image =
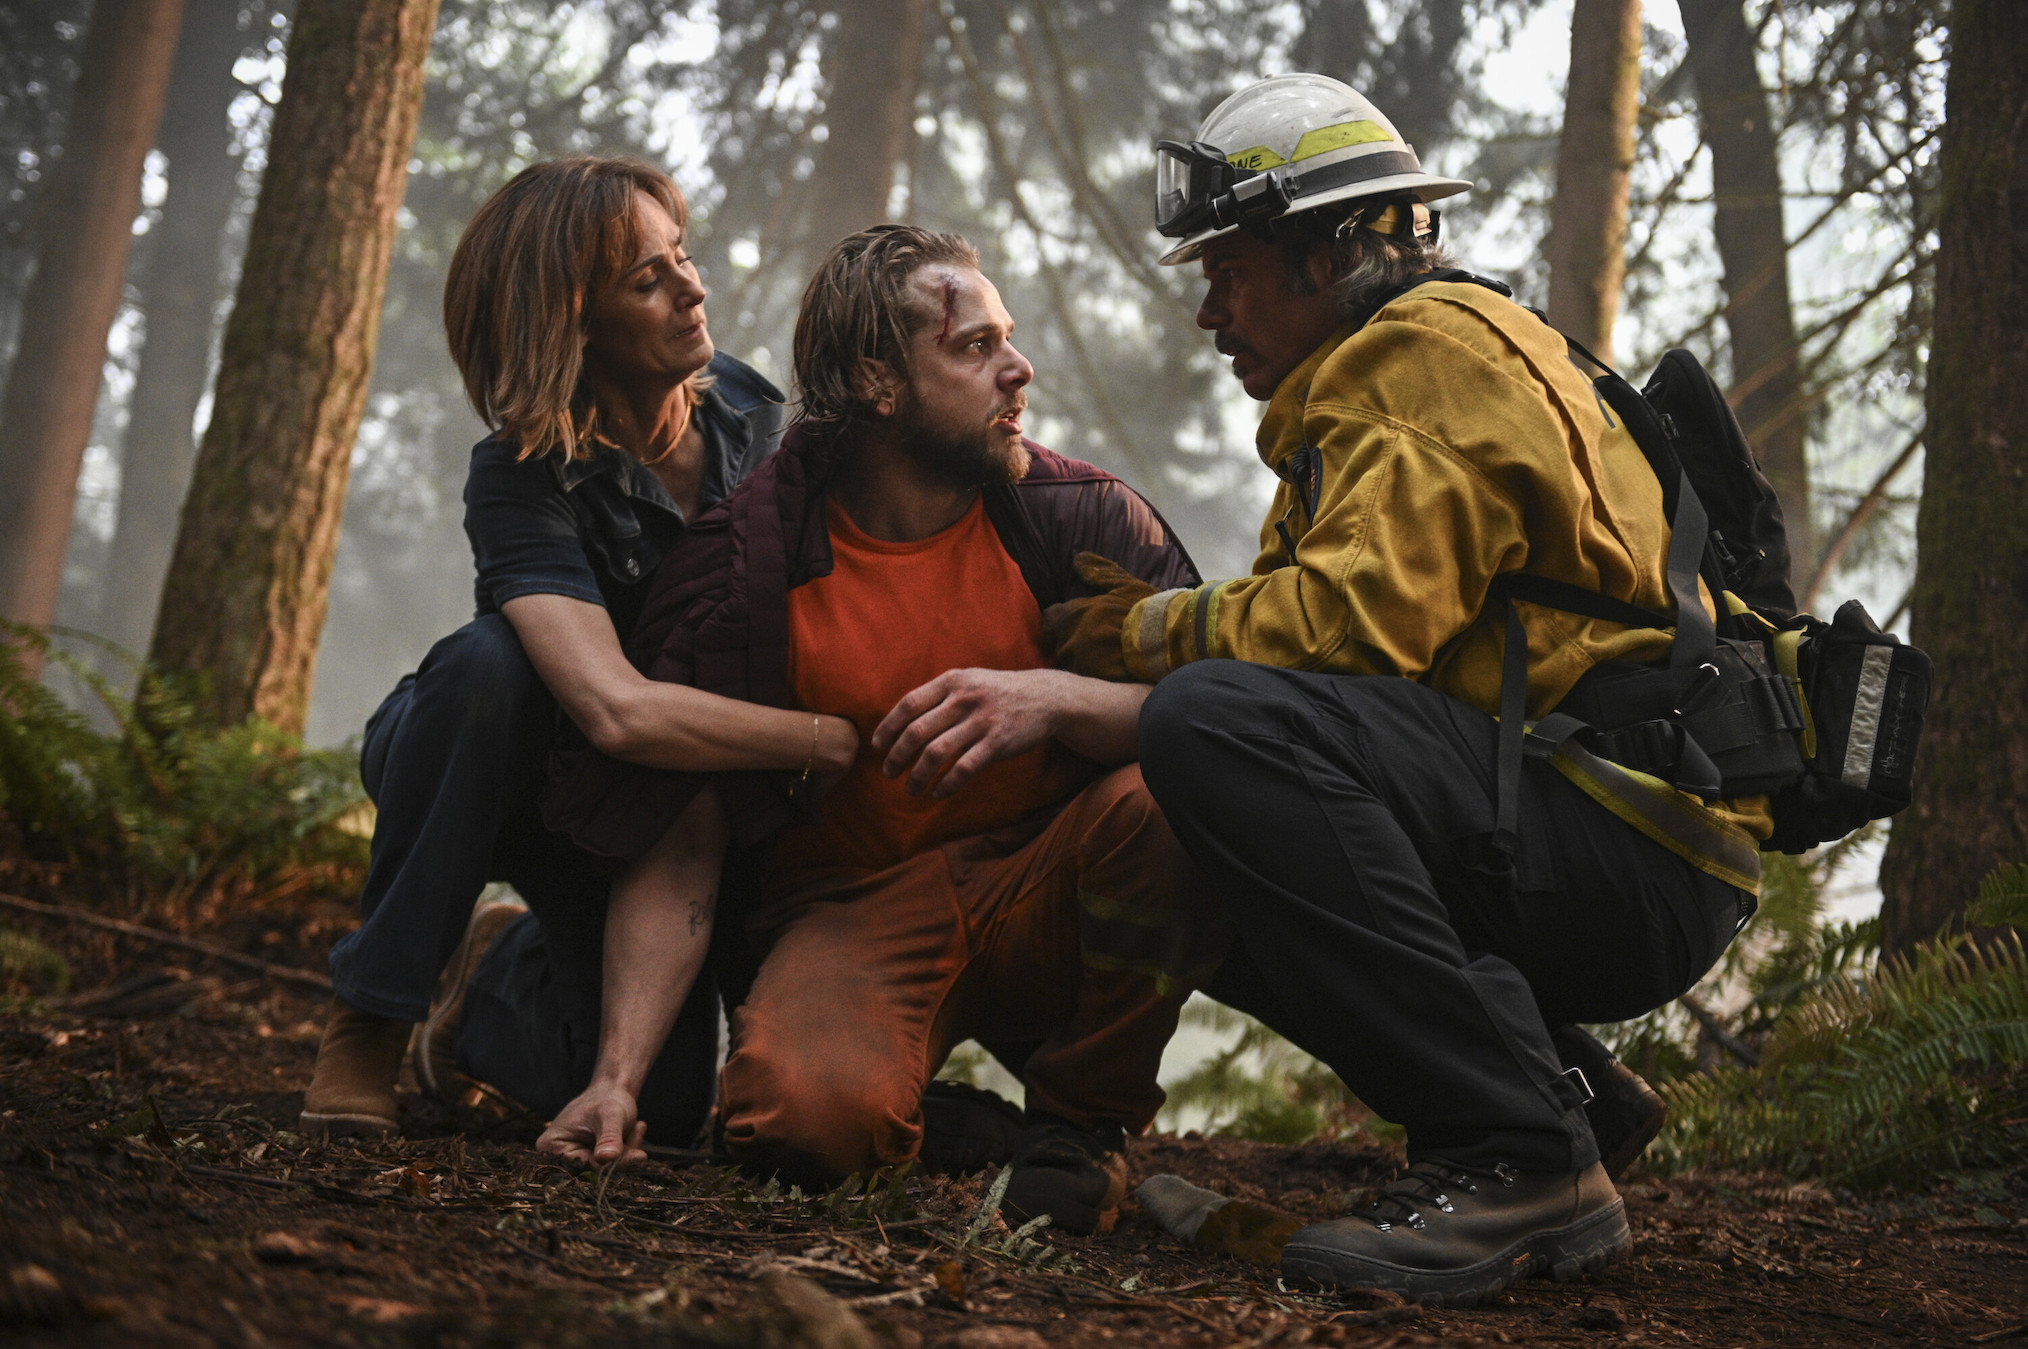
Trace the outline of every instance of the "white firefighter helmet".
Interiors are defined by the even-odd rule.
[[[1390,121],[1364,96],[1340,81],[1313,73],[1271,77],[1232,94],[1209,113],[1191,144],[1164,141],[1157,144],[1156,222],[1159,233],[1182,241],[1159,260],[1164,266],[1194,261],[1206,241],[1244,225],[1259,228],[1274,218],[1361,198],[1408,196],[1425,203],[1471,189],[1471,182],[1429,175]]]

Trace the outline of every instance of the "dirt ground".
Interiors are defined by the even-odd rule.
[[[1941,1184],[1934,1193],[1854,1196],[1752,1176],[1633,1177],[1624,1189],[1638,1245],[1630,1259],[1577,1284],[1528,1281],[1474,1311],[1441,1311],[1282,1286],[1273,1271],[1185,1249],[1131,1208],[1111,1238],[1016,1241],[995,1216],[975,1224],[988,1177],[882,1179],[868,1195],[803,1197],[756,1188],[706,1159],[670,1157],[608,1175],[575,1175],[533,1154],[534,1122],[494,1108],[444,1109],[404,1097],[405,1141],[359,1146],[308,1141],[291,1133],[314,1052],[321,998],[309,990],[130,937],[6,912],[70,958],[80,991],[62,1005],[0,1000],[0,1343],[33,1345],[445,1346],[674,1345],[1030,1349],[1034,1346],[1553,1345],[2028,1345],[2028,1174]],[[1326,1217],[1390,1172],[1396,1158],[1316,1143],[1298,1148],[1158,1135],[1133,1144],[1135,1178],[1165,1171],[1307,1216]],[[279,963],[317,967],[333,932],[299,920],[246,918],[202,936]]]

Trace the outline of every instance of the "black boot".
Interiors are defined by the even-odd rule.
[[[924,1169],[945,1174],[968,1174],[1010,1163],[1025,1131],[1021,1108],[995,1093],[958,1081],[932,1080],[922,1095],[923,1134],[919,1154]]]
[[[1465,1307],[1529,1274],[1546,1273],[1562,1282],[1603,1266],[1632,1245],[1622,1202],[1598,1164],[1577,1172],[1520,1172],[1501,1164],[1488,1171],[1425,1158],[1384,1187],[1374,1205],[1351,1216],[1298,1230],[1282,1251],[1284,1275],[1332,1285],[1386,1289],[1414,1301]]]
[[[1042,1112],[1032,1112],[1013,1160],[1013,1171],[1001,1208],[1011,1226],[1047,1215],[1055,1229],[1081,1235],[1112,1232],[1126,1191],[1125,1133],[1119,1124],[1102,1124],[1088,1131]]]

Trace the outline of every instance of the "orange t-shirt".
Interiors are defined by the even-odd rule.
[[[803,707],[853,720],[863,740],[858,762],[820,802],[821,822],[792,828],[779,842],[773,868],[776,877],[838,867],[877,871],[940,844],[1006,826],[1063,798],[1078,785],[1070,757],[1049,745],[988,766],[950,798],[908,795],[905,776],[888,780],[870,741],[874,730],[904,695],[948,670],[960,668],[1027,669],[1047,667],[1037,603],[979,502],[954,524],[922,541],[886,542],[867,535],[833,502],[827,507],[834,570],[789,592],[790,680]]]

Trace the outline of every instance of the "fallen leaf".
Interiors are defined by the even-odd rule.
[[[950,1343],[953,1349],[1047,1349],[1047,1343],[1037,1331],[1023,1328],[1002,1326],[971,1327],[959,1332]]]
[[[967,1291],[967,1280],[962,1262],[954,1259],[938,1265],[934,1271],[934,1279],[939,1289],[955,1302],[962,1304],[965,1300]]]
[[[266,1263],[277,1264],[297,1264],[311,1262],[325,1253],[325,1247],[320,1243],[282,1230],[275,1230],[259,1235],[252,1244],[252,1251],[256,1258]]]
[[[0,1324],[59,1326],[80,1317],[82,1310],[77,1301],[47,1268],[31,1263],[23,1263],[12,1266],[0,1286]]]
[[[358,1319],[384,1325],[422,1314],[423,1309],[417,1305],[399,1301],[362,1296],[351,1296],[339,1300],[339,1304],[346,1313]]]

